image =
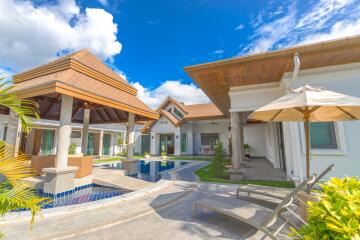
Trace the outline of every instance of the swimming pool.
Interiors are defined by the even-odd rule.
[[[37,190],[38,195],[44,197],[52,198],[52,202],[43,206],[43,209],[63,206],[74,205],[94,201],[113,197],[121,195],[130,192],[129,190],[122,189],[104,186],[96,184],[90,184],[78,187],[73,190],[57,194],[56,195],[45,193],[40,189]]]
[[[176,161],[152,161],[138,160],[136,161],[126,161],[118,163],[109,164],[103,165],[101,167],[124,170],[126,175],[147,181],[156,182],[162,178],[162,176],[166,171],[183,166],[190,162]]]

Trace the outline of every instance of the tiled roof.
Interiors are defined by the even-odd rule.
[[[172,98],[168,97],[159,107],[156,111],[161,115],[164,116],[171,121],[174,126],[179,126],[187,121],[194,120],[202,120],[219,119],[225,117],[223,113],[212,103],[198,104],[186,105]],[[182,111],[185,113],[183,119],[178,119],[171,113],[164,110],[171,103],[178,107]],[[143,127],[143,132],[149,132],[152,127],[157,121],[155,120],[145,124],[144,129]]]
[[[122,78],[103,63],[87,50],[82,50],[66,56],[46,64],[14,76],[14,87],[13,91],[17,92],[20,97],[26,98],[51,93],[51,91],[63,94],[67,91],[72,94],[77,98],[107,106],[134,113],[141,116],[145,116],[151,119],[158,119],[158,114],[136,97],[137,91]]]
[[[220,118],[224,117],[224,114],[212,103],[207,103],[205,104],[198,104],[188,105],[184,105],[185,109],[188,111],[188,115],[187,113],[184,118],[187,120],[196,119]]]
[[[161,109],[160,112],[161,115],[165,117],[172,122],[173,125],[178,126],[178,125],[180,121],[174,116],[169,112],[166,111]]]

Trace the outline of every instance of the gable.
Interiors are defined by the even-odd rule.
[[[177,130],[177,127],[172,123],[166,117],[162,116],[159,120],[157,120],[155,124],[151,127],[151,131],[158,132],[172,132]]]

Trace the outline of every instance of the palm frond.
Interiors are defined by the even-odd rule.
[[[4,175],[7,179],[7,180],[13,184],[22,179],[33,175],[33,171],[30,165],[29,159],[28,156],[24,154],[20,154],[16,156],[14,156],[14,150],[12,146],[5,143],[6,142],[0,141],[0,174]]]
[[[29,132],[30,128],[34,125],[34,120],[39,118],[38,106],[36,102],[30,100],[22,99],[18,98],[15,92],[11,92],[14,86],[10,85],[10,81],[4,81],[4,79],[0,77],[0,105],[4,106],[8,108],[14,112],[19,116],[22,126],[24,132]]]
[[[42,206],[51,202],[48,198],[39,197],[29,184],[24,182],[19,182],[15,184],[11,184],[6,181],[0,184],[0,215],[4,215],[8,212],[23,209],[27,209],[32,212],[31,225],[34,221],[35,215],[40,212]]]

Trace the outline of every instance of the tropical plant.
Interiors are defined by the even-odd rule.
[[[22,181],[25,178],[34,175],[27,155],[19,153],[15,153],[13,146],[7,144],[3,141],[0,141],[0,174],[2,177],[0,181],[0,215],[3,215],[9,212],[24,209],[30,210],[32,215],[30,223],[33,223],[35,215],[40,211],[43,204],[49,203],[48,199],[37,196],[36,193],[29,184]],[[22,100],[17,98],[16,93],[12,92],[13,86],[11,83],[0,78],[0,105],[8,108],[18,115],[22,125],[22,130],[27,133],[29,132],[30,128],[33,124],[33,118],[39,118],[39,116],[36,103],[29,100]],[[0,237],[3,236],[0,232]]]
[[[167,153],[164,151],[162,151],[161,154],[162,157],[166,157]]]
[[[253,149],[253,148],[249,143],[245,143],[247,144],[244,144],[244,150],[247,155],[251,155],[250,154]]]
[[[222,141],[216,144],[218,145],[215,145],[215,155],[212,161],[211,166],[213,169],[214,177],[216,177],[221,178],[225,176],[225,165],[224,167],[225,157],[224,159],[225,153]]]
[[[71,143],[69,147],[68,153],[71,155],[72,155],[76,154],[76,150],[77,146],[76,143]]]
[[[0,78],[0,105],[8,108],[14,112],[19,116],[22,126],[24,132],[28,133],[30,129],[33,124],[33,119],[39,118],[38,108],[36,102],[29,100],[23,99],[19,99],[16,95],[16,93],[11,91],[14,86],[8,81],[6,81],[2,78]]]
[[[319,202],[308,202],[309,208],[308,207],[309,214],[308,225],[305,225],[297,231],[293,230],[295,239],[302,239],[307,240],[318,239],[351,240],[360,239],[360,181],[355,177],[346,177],[342,179],[334,178],[324,184],[320,184],[321,190],[317,191],[321,197]]]
[[[24,209],[30,210],[32,215],[30,223],[33,224],[35,215],[41,210],[41,206],[50,202],[50,199],[39,197],[29,183],[21,181],[25,178],[32,176],[33,172],[28,160],[28,156],[24,154],[19,154],[15,156],[13,147],[0,140],[0,174],[6,178],[0,183],[0,213],[2,216],[9,212]],[[3,236],[1,232],[0,236]]]

